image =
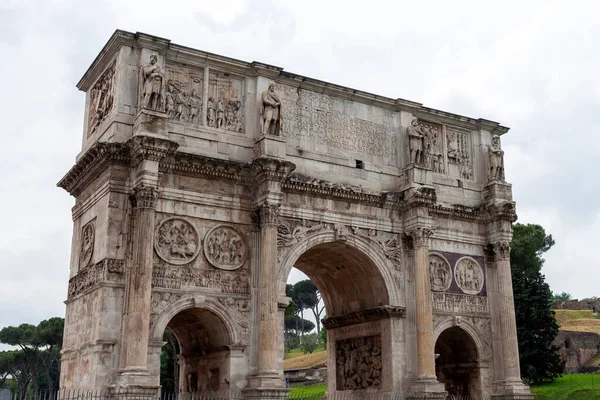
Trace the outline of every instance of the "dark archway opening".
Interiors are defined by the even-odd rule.
[[[481,387],[477,348],[474,342],[471,338],[465,331],[458,327],[452,327],[442,332],[435,345],[436,363],[436,374],[439,381],[444,384],[449,396],[455,396],[448,398],[471,399],[477,399],[481,397]]]
[[[222,319],[208,309],[192,308],[180,312],[171,319],[165,330],[164,339],[167,343],[163,347],[161,354],[161,385],[164,392],[185,393],[216,391],[229,389],[229,355],[230,335]]]

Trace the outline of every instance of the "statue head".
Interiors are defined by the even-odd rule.
[[[500,148],[500,139],[499,135],[496,134],[492,136],[492,145],[497,148]]]
[[[276,84],[273,83],[269,84],[268,90],[271,92],[274,92],[275,90],[275,85]]]
[[[414,128],[415,127],[418,125],[418,120],[417,118],[413,118],[411,122],[411,124]]]
[[[158,60],[157,54],[156,53],[152,53],[150,57],[150,62],[151,64],[155,64]]]

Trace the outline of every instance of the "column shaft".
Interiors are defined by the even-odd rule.
[[[125,291],[121,356],[121,368],[125,371],[147,371],[148,338],[149,324],[151,305],[151,295],[153,244],[155,213],[154,209],[157,193],[154,188],[139,188],[134,191],[134,222],[132,228],[131,252],[125,285]]]
[[[429,271],[429,250],[428,241],[432,231],[424,229],[420,229],[412,232],[414,251],[413,255],[414,265],[415,298],[416,310],[417,344],[418,374],[419,378],[435,378],[435,365],[433,335],[433,324],[431,294]]]

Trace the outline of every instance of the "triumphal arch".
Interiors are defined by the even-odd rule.
[[[412,101],[388,98],[305,77],[259,62],[249,63],[178,45],[160,37],[116,31],[76,87],[87,93],[82,148],[73,168],[57,184],[76,198],[61,377],[61,388],[95,389],[156,390],[160,387],[160,355],[167,330],[177,339],[179,392],[231,389],[250,397],[285,395],[283,375],[283,312],[289,301],[285,294],[285,284],[293,266],[306,273],[317,285],[326,304],[328,345],[328,395],[351,392],[357,396],[399,394],[408,398],[444,398],[446,394],[519,399],[532,398],[520,375],[509,257],[512,223],[517,219],[510,185],[505,181],[500,136],[509,130],[497,123],[429,108]]]

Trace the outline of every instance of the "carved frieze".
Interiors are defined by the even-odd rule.
[[[202,94],[204,91],[204,75],[202,69],[193,70],[173,65],[169,65],[166,70],[165,111],[172,122],[193,125],[202,125],[202,113],[203,103]]]
[[[93,133],[104,120],[113,107],[114,99],[114,95],[115,63],[114,61],[110,66],[98,80],[94,86],[90,89],[89,124],[89,133]]]
[[[351,390],[375,388],[381,387],[382,371],[381,335],[372,335],[374,336],[358,337],[344,340],[336,341],[336,372],[337,390]]]
[[[394,124],[394,112],[377,108],[370,110],[367,119],[358,118],[353,108],[354,104],[351,101],[285,85],[276,85],[281,98],[282,110],[282,132],[283,136],[298,140],[313,143],[318,146],[329,146],[333,152],[337,149],[380,156],[389,164],[395,162],[397,145],[396,144],[397,130]]]
[[[489,314],[489,306],[487,297],[483,296],[462,295],[447,293],[432,293],[432,306],[434,311],[447,313],[466,314]]]
[[[200,241],[198,232],[193,224],[187,220],[179,217],[173,217],[162,220],[156,228],[155,242],[154,247],[159,257],[170,264],[179,265],[187,264],[195,259],[199,252],[200,248]]]
[[[452,281],[452,272],[451,268],[449,264],[442,256],[435,254],[430,254],[429,257],[430,279],[431,285],[431,290],[434,291],[443,292],[449,289]]]
[[[466,294],[475,295],[481,292],[484,282],[483,270],[477,261],[469,257],[462,257],[456,264],[454,271],[455,280],[459,288]]]
[[[418,124],[423,135],[424,147],[424,164],[435,173],[445,174],[444,160],[442,148],[442,129],[441,125],[430,123],[421,122]]]
[[[183,294],[181,293],[162,292],[158,292],[154,291],[151,297],[151,309],[152,314],[159,315],[163,311],[170,305],[182,298]]]
[[[185,268],[164,266],[159,267],[155,266],[153,270],[152,287],[170,289],[179,289],[184,290],[202,288],[208,291],[212,291],[224,293],[235,293],[246,294],[250,293],[250,281],[248,275],[235,272],[216,270],[198,270],[194,268],[186,267]]]
[[[123,271],[124,273],[124,264],[123,260],[111,259],[105,259],[80,271],[80,272],[69,280],[68,293],[68,298],[70,299],[78,295],[84,291],[93,287],[103,282],[108,282],[120,284],[124,283]]]
[[[86,268],[92,260],[93,253],[94,249],[95,235],[95,220],[86,224],[82,229],[81,242],[79,262],[79,270]]]
[[[452,127],[448,126],[446,131],[447,153],[450,174],[459,178],[469,180],[473,179],[473,172],[472,155],[470,137],[470,131],[466,131],[456,127]]]
[[[244,79],[234,77],[227,73],[223,73],[211,70],[209,77],[206,123],[209,127],[240,133],[244,133],[244,117],[243,113],[244,105]]]
[[[225,225],[221,225],[213,228],[206,234],[204,241],[204,255],[211,264],[217,268],[225,270],[234,270],[240,268],[245,262],[247,258],[248,248],[241,234],[236,229],[231,226]]]
[[[242,344],[247,344],[250,336],[250,305],[249,300],[230,297],[223,298],[219,297],[219,302],[229,309],[231,314],[238,325]]]
[[[367,230],[356,227],[352,227],[352,230],[355,235],[364,237],[369,239],[376,243],[386,257],[392,261],[395,270],[401,270],[403,266],[403,244],[399,234],[390,234],[377,231],[373,229]]]

